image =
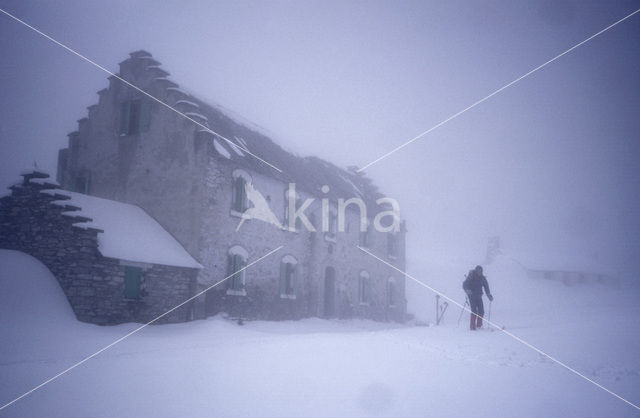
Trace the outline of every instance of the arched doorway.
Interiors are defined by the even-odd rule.
[[[335,289],[336,273],[334,267],[326,267],[325,271],[324,284],[324,316],[328,318],[335,316]]]

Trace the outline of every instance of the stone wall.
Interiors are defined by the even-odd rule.
[[[54,189],[55,185],[31,181],[35,178],[45,179],[48,175],[40,173],[24,175],[25,181],[12,187],[12,193],[0,199],[0,248],[22,251],[33,256],[43,262],[57,279],[78,319],[85,322],[107,325],[128,322],[147,322],[172,308],[190,297],[195,290],[196,269],[157,265],[148,265],[144,272],[144,282],[147,295],[137,300],[124,299],[124,266],[120,260],[103,257],[98,250],[98,235],[101,231],[81,226],[88,219],[61,213],[72,211],[77,208],[50,203],[66,197],[61,195],[53,196],[40,191]],[[162,318],[158,322],[180,322],[191,319],[191,303]]]

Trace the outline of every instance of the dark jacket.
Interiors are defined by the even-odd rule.
[[[491,294],[487,280],[485,276],[479,273],[474,270],[472,270],[464,281],[463,284],[463,288],[468,295],[473,298],[481,298],[483,294],[483,289],[489,297]]]

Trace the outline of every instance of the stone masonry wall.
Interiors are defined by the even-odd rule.
[[[82,227],[82,221],[87,219],[61,213],[75,209],[50,202],[65,198],[40,192],[46,189],[55,189],[54,185],[31,183],[30,178],[48,178],[48,174],[36,174],[25,175],[25,180],[22,184],[13,186],[11,195],[0,198],[0,248],[18,250],[31,255],[43,262],[57,279],[78,319],[84,322],[106,325],[127,322],[147,322],[189,298],[195,289],[196,269],[157,265],[150,265],[144,272],[144,282],[147,295],[138,300],[128,300],[124,298],[124,267],[119,260],[104,257],[99,253],[97,237],[100,230]],[[180,322],[190,319],[192,307],[185,305],[157,322]]]

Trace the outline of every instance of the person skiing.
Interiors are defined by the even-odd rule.
[[[475,330],[482,327],[484,311],[483,300],[483,287],[489,300],[493,302],[493,297],[490,291],[486,277],[484,276],[482,267],[479,265],[470,271],[463,283],[463,288],[467,295],[470,306],[472,312],[470,316],[470,329]]]

